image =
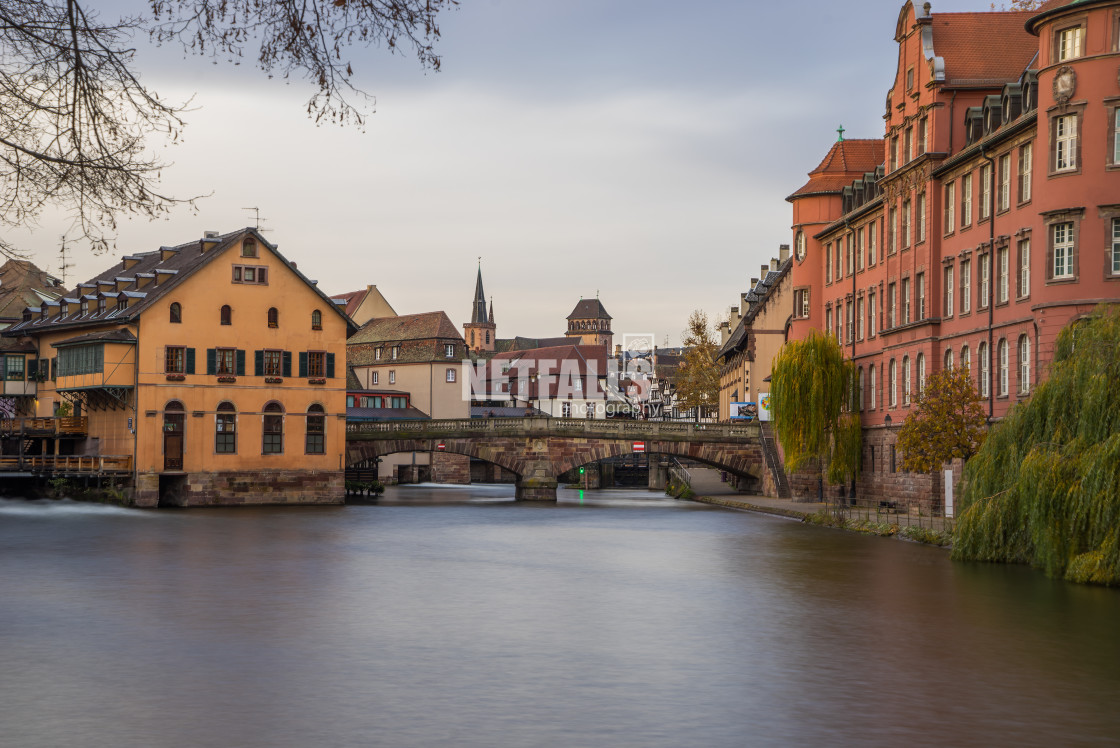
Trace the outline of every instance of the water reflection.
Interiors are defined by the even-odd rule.
[[[1108,743],[1120,735],[1115,699],[1120,692],[1119,596],[1116,591],[1067,586],[1022,568],[950,564],[944,551],[663,498],[643,491],[562,491],[557,505],[516,504],[510,486],[453,489],[424,486],[392,489],[374,506],[136,512],[84,505],[0,502],[0,712],[5,746],[615,745],[708,746],[843,744],[1063,745]]]

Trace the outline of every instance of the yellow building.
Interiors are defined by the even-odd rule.
[[[76,446],[84,454],[129,456],[132,462],[134,503],[139,506],[174,505],[185,506],[278,503],[341,503],[344,494],[342,457],[345,447],[345,339],[355,329],[351,320],[253,228],[222,235],[210,231],[203,239],[132,256],[78,287],[71,295],[26,312],[24,320],[3,333],[28,340],[39,353],[36,415],[52,416],[63,402],[71,402],[75,415],[88,418],[88,436]]]

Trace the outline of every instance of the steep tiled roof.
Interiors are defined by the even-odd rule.
[[[369,288],[332,296],[332,299],[340,300],[345,302],[345,311],[348,316],[352,316],[357,310],[366,298]]]
[[[448,317],[443,311],[370,319],[348,340],[349,344],[388,342],[399,342],[417,340],[444,339],[462,342],[462,337]]]
[[[568,316],[567,320],[578,319],[612,319],[603,306],[599,299],[582,299]]]
[[[21,320],[23,310],[30,306],[37,306],[45,299],[57,299],[66,292],[58,279],[41,270],[30,261],[10,259],[0,267],[0,318]]]
[[[932,17],[933,43],[934,54],[944,59],[945,80],[948,85],[997,85],[1018,79],[1038,50],[1038,39],[1026,31],[1024,24],[1035,12],[1009,12],[934,13]]]
[[[548,338],[531,338],[518,336],[512,339],[497,339],[495,346],[495,353],[506,353],[516,351],[522,351],[555,346],[561,346],[572,343],[572,339],[565,336],[560,336]]]
[[[137,342],[136,336],[130,331],[126,329],[113,329],[115,330],[99,331],[93,332],[73,337],[54,343],[52,347],[58,347],[74,345],[93,342],[108,342],[131,343]]]
[[[805,195],[825,193],[837,193],[868,171],[872,171],[883,162],[884,141],[880,139],[857,139],[839,141],[834,144],[819,165],[809,173],[809,181],[786,199]]]

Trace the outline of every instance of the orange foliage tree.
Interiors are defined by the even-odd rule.
[[[981,400],[967,368],[956,367],[934,373],[928,379],[923,392],[919,393],[916,409],[908,415],[899,433],[897,445],[902,452],[902,469],[913,472],[931,473],[953,458],[967,459],[977,453],[986,435],[986,419]]]

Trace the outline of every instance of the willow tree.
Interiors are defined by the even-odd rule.
[[[955,559],[1028,563],[1050,574],[1075,581],[1120,585],[1120,387],[1120,311],[1102,309],[1062,331],[1057,340],[1050,376],[1035,389],[1030,399],[1016,407],[992,431],[977,455],[966,466],[962,505],[955,535],[953,555]]]
[[[862,438],[859,417],[850,406],[854,399],[855,372],[853,364],[845,358],[839,345],[833,337],[811,331],[806,339],[788,342],[775,358],[771,368],[771,414],[777,436],[785,454],[786,471],[796,472],[816,461],[822,478],[833,484],[840,484],[857,477],[861,468]]]
[[[718,349],[714,335],[715,328],[709,324],[709,318],[702,310],[694,310],[688,319],[688,327],[682,334],[682,341],[685,351],[677,376],[676,389],[678,402],[686,408],[696,408],[698,414],[718,408],[719,396],[719,372],[716,356]]]

